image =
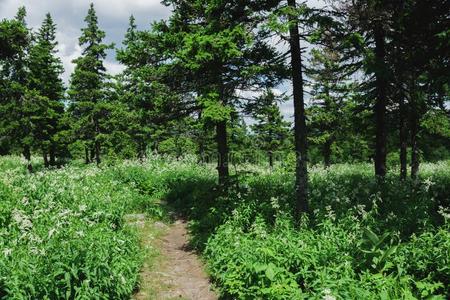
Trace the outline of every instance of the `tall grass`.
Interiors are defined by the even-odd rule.
[[[133,199],[142,197],[135,189],[123,184],[112,176],[112,172],[101,170],[95,167],[71,167],[49,171],[41,171],[30,175],[24,172],[23,164],[18,158],[1,158],[0,166],[0,298],[9,299],[128,299],[136,285],[142,256],[138,244],[136,233],[124,225],[123,217]]]
[[[374,179],[371,165],[337,165],[327,169],[316,167],[310,171],[310,192],[311,214],[298,226],[292,220],[294,176],[289,169],[279,167],[272,171],[256,166],[238,168],[226,193],[216,186],[215,170],[211,167],[198,165],[194,159],[178,161],[162,157],[152,157],[144,163],[128,161],[100,167],[74,165],[58,170],[42,171],[29,175],[18,158],[0,158],[0,296],[9,299],[127,299],[136,286],[142,257],[136,233],[124,224],[123,215],[129,212],[145,212],[154,217],[165,217],[157,202],[167,203],[170,208],[190,220],[191,245],[204,255],[212,278],[224,299],[415,299],[431,297],[443,299],[449,296],[450,260],[449,208],[450,198],[450,161],[423,165],[418,181],[400,181],[395,172],[390,173],[382,185]]]

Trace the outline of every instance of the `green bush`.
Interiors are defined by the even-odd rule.
[[[143,211],[155,217],[164,217],[164,211],[156,204],[161,201],[177,212],[190,219],[191,245],[203,254],[212,278],[224,299],[442,299],[449,298],[450,258],[449,210],[450,200],[450,161],[422,165],[419,180],[400,181],[394,169],[382,184],[374,179],[372,166],[366,164],[338,165],[325,169],[319,167],[311,168],[309,198],[312,213],[297,225],[291,220],[294,201],[292,168],[282,166],[270,172],[257,166],[244,165],[234,174],[226,191],[216,185],[214,167],[197,165],[194,159],[178,161],[162,157],[152,157],[143,164],[130,161],[120,162],[103,169],[74,165],[65,169],[27,174],[21,161],[15,158],[0,159],[0,226],[0,298],[15,299],[29,298],[42,299],[128,299],[136,284],[141,260],[136,234],[123,223],[123,215],[128,212]]]
[[[103,171],[95,167],[70,167],[58,170],[38,172],[30,175],[23,171],[23,166],[20,161],[16,163],[14,158],[1,160],[0,191],[0,298],[5,299],[128,299],[136,285],[142,258],[141,252],[136,234],[124,225],[123,218],[131,199],[140,196],[137,191],[117,181],[109,170]]]
[[[213,279],[225,299],[413,299],[431,297],[442,299],[450,295],[448,286],[450,241],[448,219],[450,171],[448,162],[423,165],[420,181],[400,181],[396,173],[390,173],[384,183],[378,183],[373,177],[373,167],[365,164],[353,165],[339,165],[328,169],[313,168],[310,175],[310,202],[313,213],[299,226],[294,226],[291,219],[293,203],[293,174],[280,169],[270,174],[263,172],[246,173],[235,179],[227,193],[220,192],[205,173],[174,174],[169,181],[166,199],[178,210],[188,215],[191,220],[192,245],[203,252]]]

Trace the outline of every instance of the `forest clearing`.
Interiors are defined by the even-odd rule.
[[[405,299],[450,299],[450,9],[448,0],[109,0],[0,0],[0,300],[158,300],[183,299],[188,300]]]
[[[85,166],[82,162],[57,170],[42,170],[30,175],[24,167],[26,161],[13,157],[0,158],[1,231],[0,280],[1,295],[7,299],[127,299],[139,286],[140,271],[145,261],[150,284],[144,288],[149,300],[157,289],[164,292],[164,276],[158,272],[178,272],[171,269],[152,269],[152,264],[163,266],[158,261],[162,256],[178,258],[166,252],[181,250],[183,242],[171,250],[157,245],[162,234],[171,227],[172,212],[188,218],[189,246],[200,254],[215,288],[224,299],[321,299],[326,296],[337,299],[344,298],[375,299],[382,294],[387,299],[440,298],[448,296],[450,244],[448,200],[450,180],[450,161],[424,165],[418,182],[408,181],[400,185],[398,177],[392,172],[381,190],[373,177],[370,165],[336,165],[326,170],[320,166],[311,171],[311,208],[313,212],[298,228],[289,215],[294,201],[292,173],[280,167],[269,173],[262,168],[251,175],[242,175],[238,184],[232,186],[226,196],[217,188],[214,167],[197,165],[195,160],[178,161],[154,157],[142,163],[129,161],[108,167]],[[160,222],[149,231],[151,242],[140,248],[139,237],[143,227],[138,221]],[[157,253],[158,249],[166,249],[165,254]],[[195,272],[182,275],[196,277]],[[166,201],[166,206],[160,206],[160,200]]]

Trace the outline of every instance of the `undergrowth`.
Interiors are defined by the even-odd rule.
[[[22,162],[14,158],[0,159],[0,251],[0,298],[15,299],[127,299],[136,287],[142,256],[136,232],[124,224],[123,215],[132,212],[144,212],[155,218],[165,218],[168,214],[157,204],[162,200],[174,211],[190,219],[191,245],[205,257],[211,277],[224,299],[444,299],[449,297],[450,259],[449,207],[450,197],[450,161],[423,165],[419,180],[401,182],[394,173],[389,173],[384,183],[375,182],[370,165],[337,165],[328,169],[316,168],[311,169],[309,194],[311,213],[298,224],[292,222],[293,192],[293,174],[288,170],[278,168],[271,173],[254,166],[234,175],[226,192],[216,186],[215,170],[208,166],[200,166],[193,160],[177,161],[153,157],[144,163],[122,162],[100,168],[73,165],[61,170],[41,171],[31,175],[26,174]]]

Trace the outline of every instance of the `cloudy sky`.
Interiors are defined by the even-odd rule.
[[[170,14],[170,8],[166,7],[159,2],[162,0],[0,0],[0,19],[9,18],[13,18],[20,6],[25,6],[27,10],[27,20],[28,26],[34,29],[38,29],[46,13],[50,12],[57,25],[57,39],[59,43],[59,54],[63,62],[65,70],[63,77],[65,82],[67,82],[74,67],[71,61],[80,55],[81,50],[78,44],[78,38],[80,34],[80,29],[85,26],[84,21],[90,3],[93,2],[95,6],[99,20],[99,25],[106,33],[106,43],[114,42],[116,47],[120,47],[125,33],[128,26],[128,19],[131,14],[135,16],[137,25],[141,29],[149,28],[152,21],[163,19],[167,18]],[[113,74],[117,74],[122,70],[122,66],[115,61],[115,56],[114,51],[109,51],[105,64],[109,72]],[[283,114],[287,117],[292,114],[292,106],[289,102],[281,106]],[[309,5],[317,5],[322,0],[309,0]]]
[[[59,52],[65,67],[64,79],[66,83],[73,69],[72,60],[80,55],[81,50],[78,44],[78,38],[80,34],[80,29],[85,26],[84,21],[90,3],[93,2],[95,6],[99,20],[99,25],[106,33],[106,42],[114,42],[117,46],[121,46],[121,42],[128,26],[128,19],[131,14],[135,16],[137,23],[140,28],[148,28],[152,21],[167,18],[170,13],[170,9],[162,5],[159,0],[0,0],[0,19],[15,17],[17,10],[20,6],[25,6],[27,10],[27,24],[34,29],[38,29],[46,13],[50,12],[57,25],[57,39],[59,43]],[[114,51],[110,51],[106,63],[109,72],[114,73],[118,73],[123,68],[114,60]]]

